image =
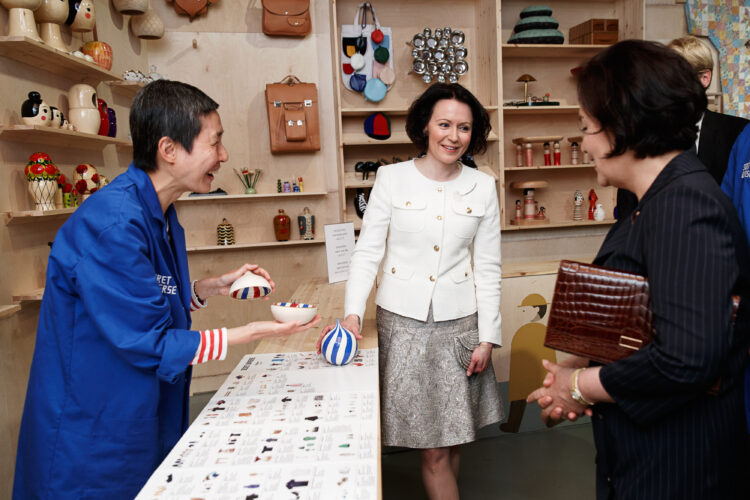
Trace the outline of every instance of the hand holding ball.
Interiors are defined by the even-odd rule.
[[[356,355],[358,351],[358,345],[357,340],[354,334],[341,326],[338,319],[334,328],[324,336],[321,345],[321,352],[328,363],[339,366],[349,363]]]

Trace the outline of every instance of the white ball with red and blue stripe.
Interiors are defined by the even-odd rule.
[[[350,362],[356,355],[358,351],[358,345],[357,340],[354,334],[341,326],[339,320],[337,320],[335,328],[326,334],[323,339],[321,345],[321,352],[328,363],[338,366],[344,365]]]

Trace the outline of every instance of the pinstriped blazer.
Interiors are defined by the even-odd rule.
[[[729,499],[750,497],[750,490],[740,488],[749,471],[747,434],[744,425],[742,377],[750,338],[750,256],[734,207],[692,151],[683,152],[667,165],[638,204],[632,217],[622,219],[610,230],[594,262],[598,264],[648,276],[655,331],[655,341],[629,357],[601,368],[600,380],[616,403],[595,405],[593,422],[597,452],[597,498],[638,499]],[[741,294],[742,305],[732,329],[730,297],[733,293]],[[721,390],[717,397],[706,392],[721,376]]]

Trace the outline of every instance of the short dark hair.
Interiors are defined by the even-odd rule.
[[[156,157],[159,140],[163,137],[168,137],[178,143],[190,154],[194,140],[200,133],[202,126],[200,118],[218,109],[218,104],[199,89],[183,82],[164,80],[156,80],[139,91],[133,101],[130,111],[130,129],[133,145],[133,165],[146,171],[152,171],[157,168]]]
[[[609,134],[613,142],[613,148],[607,157],[619,156],[631,149],[637,158],[656,156],[675,150],[687,150],[694,144],[697,136],[697,124],[707,105],[705,92],[694,70],[684,57],[660,43],[640,40],[626,40],[615,44],[594,56],[578,73],[578,97],[580,105],[586,113],[599,122],[601,128]]]
[[[425,153],[428,148],[428,139],[425,129],[432,115],[435,104],[440,100],[453,99],[468,105],[471,110],[473,118],[471,139],[466,154],[472,155],[485,153],[487,146],[487,138],[491,129],[490,119],[488,113],[472,93],[459,84],[434,83],[429,87],[410,105],[406,121],[406,132],[411,141],[418,149],[420,153]]]

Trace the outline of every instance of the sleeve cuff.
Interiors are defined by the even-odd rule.
[[[193,280],[191,284],[191,312],[201,309],[206,307],[207,303],[206,300],[201,301],[197,295],[195,291],[195,284],[197,280]]]
[[[228,349],[228,333],[227,328],[220,328],[200,331],[200,342],[193,359],[191,365],[202,363],[213,360],[225,360]]]

